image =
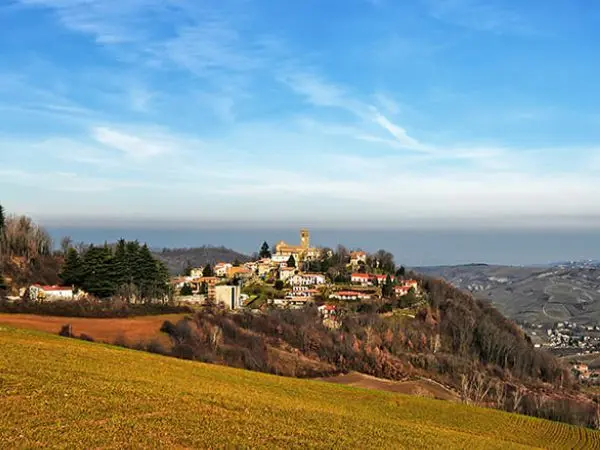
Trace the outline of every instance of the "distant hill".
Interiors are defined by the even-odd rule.
[[[294,379],[170,358],[36,332],[0,327],[0,370],[5,391],[0,398],[0,448],[32,448],[42,444],[47,447],[121,448],[134,446],[142,448],[467,448],[473,449],[546,448],[599,448],[600,436],[597,432],[553,422],[448,402],[387,392],[380,392],[316,381]]]
[[[249,256],[224,247],[203,246],[203,247],[192,248],[170,249],[155,250],[154,254],[166,264],[172,274],[176,274],[181,273],[189,263],[194,267],[209,264],[213,265],[218,262],[232,262],[236,260],[241,262],[245,262],[249,260]]]
[[[478,298],[489,301],[506,316],[510,319],[545,325],[564,320],[574,321],[583,325],[600,325],[600,267],[592,261],[581,262],[557,263],[551,266],[537,266],[533,267],[468,265],[432,267],[422,267],[415,269],[419,272],[442,278],[459,288],[470,292]]]

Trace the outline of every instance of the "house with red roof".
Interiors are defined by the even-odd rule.
[[[388,275],[380,274],[353,273],[351,275],[351,282],[355,284],[359,284],[363,286],[371,286],[375,284],[382,285],[386,280]],[[391,280],[394,281],[395,277],[391,274]]]
[[[72,287],[66,286],[33,284],[29,289],[29,293],[30,299],[43,301],[45,300],[49,301],[64,300],[75,300],[81,296],[82,292],[75,294]]]

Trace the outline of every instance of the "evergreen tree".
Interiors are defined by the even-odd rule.
[[[262,245],[259,253],[259,257],[262,259],[267,258],[271,258],[272,254],[269,247],[268,243],[265,240]]]
[[[393,288],[393,283],[389,274],[388,274],[384,283],[382,287],[382,296],[385,298],[389,298],[393,296],[394,289]]]
[[[78,287],[82,287],[83,279],[82,266],[82,262],[77,251],[71,247],[67,251],[64,264],[59,275],[63,283],[66,285]]]
[[[5,235],[6,221],[5,212],[3,207],[0,203],[0,257],[4,254]],[[1,258],[0,260],[0,269],[2,265],[2,263]]]
[[[143,299],[147,301],[150,301],[158,295],[157,288],[159,284],[159,267],[157,262],[154,258],[147,245],[145,243],[141,248],[138,257],[138,263],[136,269],[140,292]]]
[[[127,283],[132,286],[140,286],[140,273],[136,269],[139,262],[140,245],[138,241],[131,241],[126,243],[126,250],[125,254]]]
[[[114,280],[114,271],[112,270],[113,260],[112,254],[108,246],[100,247],[96,247],[92,245],[85,254],[82,264],[82,286],[85,291],[92,295],[102,298],[108,298],[116,293],[116,284]]]
[[[3,236],[6,225],[6,219],[4,207],[0,204],[0,237]]]
[[[296,266],[296,261],[293,255],[290,255],[290,256],[287,262],[287,266],[295,268]]]
[[[203,272],[203,276],[206,277],[213,277],[214,275],[214,271],[211,265],[209,264],[208,264],[204,267]]]
[[[187,284],[184,284],[180,291],[180,295],[185,296],[193,295],[193,291],[190,285],[186,283]]]
[[[396,272],[396,276],[399,277],[404,277],[406,274],[406,270],[404,266],[400,266],[400,267]]]
[[[126,243],[124,239],[120,239],[117,243],[115,248],[113,261],[115,277],[115,283],[118,289],[121,289],[127,285],[130,281],[130,271],[128,270],[127,257],[127,250]]]

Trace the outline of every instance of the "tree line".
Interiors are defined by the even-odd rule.
[[[72,247],[68,248],[60,277],[64,284],[73,286],[99,298],[107,298],[117,296],[128,301],[157,302],[164,302],[169,299],[170,293],[168,269],[161,261],[154,257],[146,244],[142,245],[137,241],[127,241],[120,239],[114,249],[107,245],[101,246],[91,245],[82,252]]]

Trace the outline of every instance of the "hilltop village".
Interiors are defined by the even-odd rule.
[[[310,232],[303,228],[300,232],[300,244],[295,245],[280,241],[271,250],[265,242],[256,259],[245,263],[230,263],[220,262],[212,266],[190,268],[188,275],[173,278],[171,282],[176,293],[176,301],[180,303],[199,304],[210,302],[223,305],[231,309],[247,308],[256,309],[267,307],[290,308],[301,308],[310,303],[316,303],[325,315],[334,310],[337,302],[375,300],[385,298],[410,296],[414,303],[418,293],[418,282],[405,278],[404,268],[397,269],[390,254],[382,251],[372,256],[361,250],[347,252],[343,249],[333,250],[310,247]]]

